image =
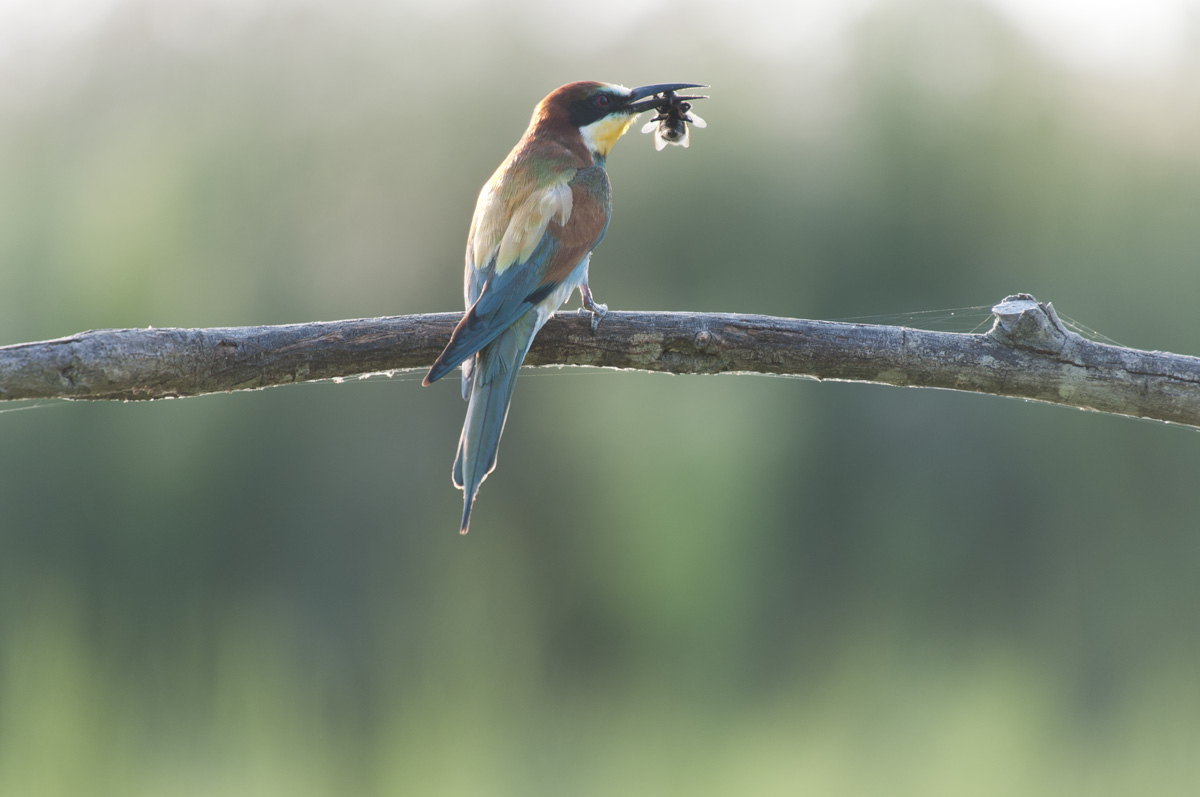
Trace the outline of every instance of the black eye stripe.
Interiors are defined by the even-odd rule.
[[[569,107],[569,113],[571,124],[577,127],[583,127],[596,121],[619,109],[621,105],[620,98],[606,92],[600,92],[572,102]]]

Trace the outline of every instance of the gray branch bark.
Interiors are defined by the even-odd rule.
[[[993,328],[982,334],[947,333],[891,326],[800,320],[754,315],[610,311],[594,332],[587,317],[565,312],[554,317],[540,333],[525,363],[532,366],[571,365],[690,374],[759,373],[981,392],[1200,427],[1200,357],[1141,351],[1090,341],[1065,328],[1051,306],[1024,295],[1010,296],[994,308]],[[275,326],[198,329],[95,330],[55,340],[0,347],[0,400],[46,399],[135,400],[190,396],[373,373],[427,368],[442,350],[460,314],[436,314]]]

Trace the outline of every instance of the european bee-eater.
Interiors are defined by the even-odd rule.
[[[469,403],[453,469],[453,483],[465,493],[460,533],[467,533],[472,506],[481,483],[495,467],[497,451],[518,371],[539,329],[577,287],[594,326],[608,309],[594,301],[588,283],[589,256],[605,235],[611,215],[611,192],[605,164],[609,151],[642,111],[654,110],[659,93],[700,86],[686,83],[649,85],[633,89],[597,82],[575,82],[556,89],[536,106],[528,129],[479,194],[467,241],[464,294],[467,311],[422,383],[427,386],[462,364],[462,394]]]

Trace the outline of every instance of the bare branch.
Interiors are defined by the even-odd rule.
[[[1019,294],[994,307],[994,327],[984,334],[949,333],[890,326],[839,323],[732,314],[609,312],[594,333],[587,317],[563,312],[545,325],[527,359],[527,366],[572,365],[688,374],[759,373],[981,392],[1067,405],[1090,410],[1200,426],[1200,358],[1124,348],[1086,340],[1063,326],[1051,306]],[[0,347],[0,400],[60,398],[100,400],[134,400],[190,396],[373,373],[426,368],[433,362],[460,316],[456,313],[288,325],[205,329],[96,330],[62,339]]]

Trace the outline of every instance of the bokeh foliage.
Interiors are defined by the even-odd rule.
[[[1199,438],[1188,430],[988,397],[748,376],[693,378],[569,370],[523,373],[496,472],[483,487],[469,538],[455,534],[460,500],[448,476],[463,409],[454,380],[423,390],[411,376],[136,405],[49,404],[27,412],[0,406],[0,794],[1171,794],[1200,778],[1198,503]],[[52,337],[96,327],[260,324],[457,309],[466,227],[479,187],[521,132],[536,99],[568,79],[713,84],[692,149],[659,152],[634,132],[611,157],[616,215],[591,269],[597,298],[615,308],[731,311],[975,327],[1003,295],[1024,290],[1127,345],[1195,353],[1200,149],[1194,70],[1136,78],[1072,73],[1024,40],[1002,18],[970,2],[882,3],[856,25],[840,59],[819,66],[804,53],[756,49],[733,21],[668,5],[603,22],[537,5],[516,13],[472,6],[443,11],[368,3],[273,5],[163,20],[150,2],[125,4],[74,46],[28,59],[0,88],[0,344]]]

